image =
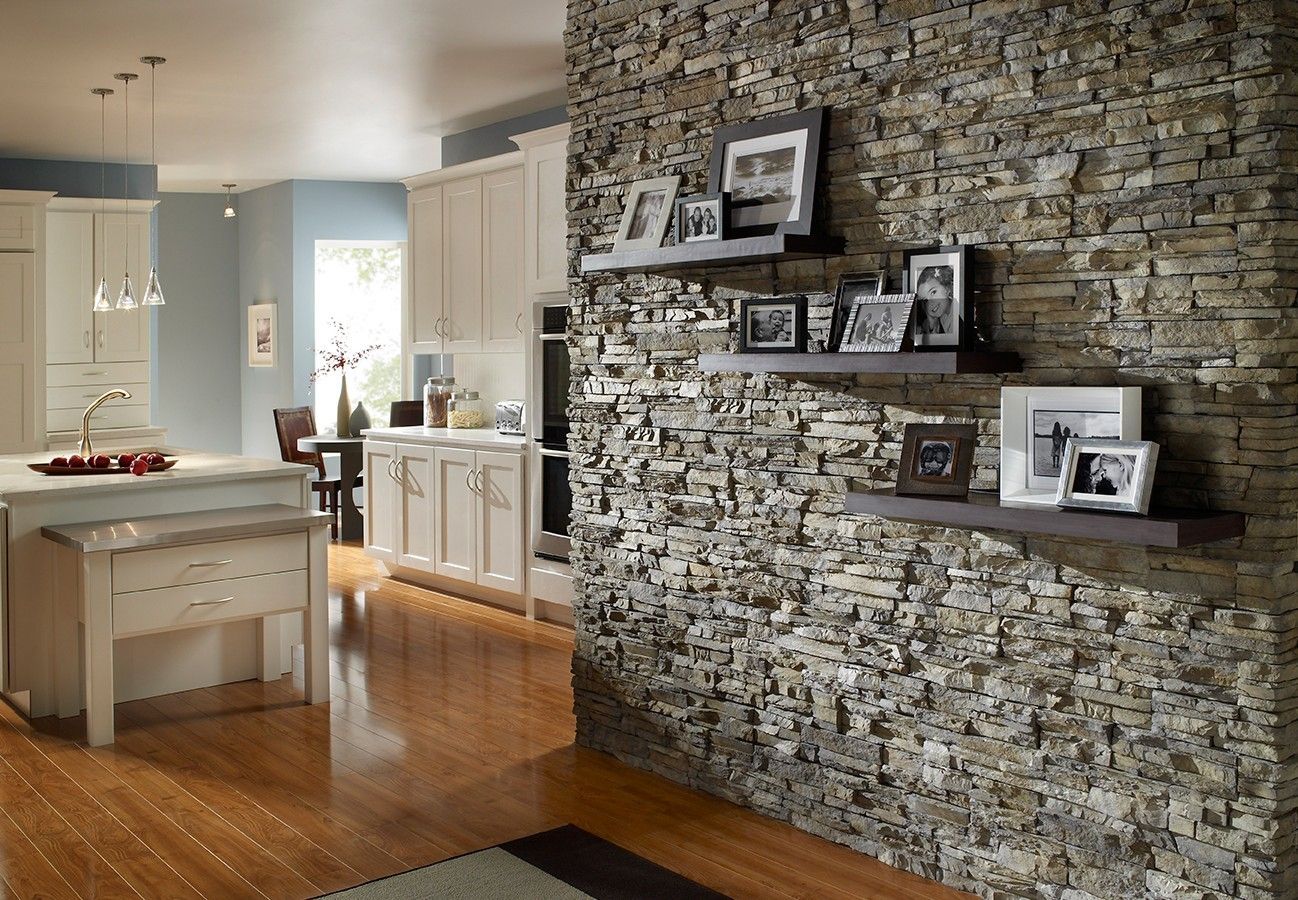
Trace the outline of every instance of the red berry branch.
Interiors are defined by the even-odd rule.
[[[331,319],[329,324],[333,331],[333,336],[329,347],[319,352],[323,363],[309,376],[312,384],[320,377],[335,372],[343,372],[353,367],[381,348],[380,344],[376,343],[354,351],[349,349],[346,325],[335,319]]]

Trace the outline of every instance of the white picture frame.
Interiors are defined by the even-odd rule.
[[[1113,438],[1126,441],[1141,440],[1141,389],[1137,387],[1004,387],[1001,397],[1000,499],[1007,505],[1055,505],[1067,439],[1088,424],[1098,424],[1102,434],[1080,434],[1087,438]],[[1036,426],[1046,427],[1047,422],[1060,424],[1058,439],[1054,437],[1053,423],[1042,433]]]
[[[681,176],[663,176],[635,181],[628,192],[619,228],[613,247],[615,252],[654,249],[661,247],[674,212]]]
[[[1072,438],[1067,443],[1056,498],[1056,505],[1067,508],[1077,508],[1144,515],[1148,513],[1159,447],[1157,443],[1147,441],[1099,440]]]
[[[247,341],[247,363],[249,367],[274,367],[277,363],[277,304],[272,303],[249,305],[248,310]]]

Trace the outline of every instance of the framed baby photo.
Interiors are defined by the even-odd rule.
[[[776,298],[746,299],[741,302],[740,325],[740,352],[750,353],[791,352],[805,352],[807,340],[807,306],[805,297],[778,297]]]
[[[972,343],[973,323],[973,265],[974,248],[967,245],[947,245],[934,248],[909,250],[904,252],[903,279],[903,292],[914,293],[916,297],[911,335],[914,349],[948,350],[965,348]]]
[[[903,348],[915,298],[913,294],[886,294],[875,296],[866,296],[858,299],[849,314],[844,333],[838,347],[839,352],[898,352]]]
[[[857,302],[863,298],[876,297],[883,293],[886,285],[886,273],[882,270],[866,272],[841,274],[836,289],[828,346],[832,350],[838,350],[845,332],[847,321]]]
[[[628,193],[618,233],[614,242],[614,251],[652,249],[661,247],[673,210],[681,176],[666,176],[656,178],[636,180]]]
[[[951,496],[967,496],[973,467],[973,456],[977,438],[976,426],[969,424],[906,424],[895,494]]]
[[[709,194],[696,195],[679,199],[676,206],[675,231],[677,244],[723,240],[726,235],[726,226],[729,216],[729,192],[716,192]]]
[[[1070,438],[1065,447],[1056,500],[1057,506],[1131,513],[1144,515],[1148,512],[1159,445],[1153,442],[1104,439]]]

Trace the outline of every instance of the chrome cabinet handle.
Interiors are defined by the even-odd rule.
[[[386,468],[387,474],[390,479],[395,480],[395,475],[393,471],[393,468],[396,462],[395,458],[388,461]]]
[[[226,559],[207,562],[196,562],[188,564],[190,568],[196,568],[215,567],[229,564],[233,562],[233,560],[228,558]]]
[[[103,348],[105,344],[105,337],[104,332],[101,328],[98,332],[97,338],[99,347]],[[96,373],[99,374],[108,374],[106,373]]]
[[[231,601],[236,598],[233,596],[223,598],[210,600],[194,601],[189,604],[190,607],[203,606],[220,605]]]
[[[521,310],[516,317],[515,324],[515,328],[521,336],[523,332],[521,325],[521,319],[523,314]]]
[[[104,376],[110,375],[108,371],[96,371],[92,372],[82,372],[83,377]]]
[[[90,331],[86,329],[83,333],[83,342],[85,347],[90,347]]]
[[[465,485],[468,489],[476,493],[476,488],[474,487],[473,480],[477,470],[471,467],[466,473]]]
[[[474,481],[474,491],[480,495],[483,495],[482,481],[484,472],[480,469],[478,469],[475,474]]]

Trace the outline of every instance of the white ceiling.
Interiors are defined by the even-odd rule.
[[[89,89],[103,85],[119,90],[109,101],[109,157],[120,161],[123,151],[121,85],[111,74],[129,70],[142,75],[131,87],[131,161],[148,163],[148,68],[137,61],[144,54],[168,58],[158,70],[158,174],[162,190],[219,191],[222,182],[238,182],[240,191],[290,178],[389,181],[438,167],[441,136],[564,102],[563,0],[2,0],[0,30],[0,157],[98,160],[100,147],[99,102]]]

